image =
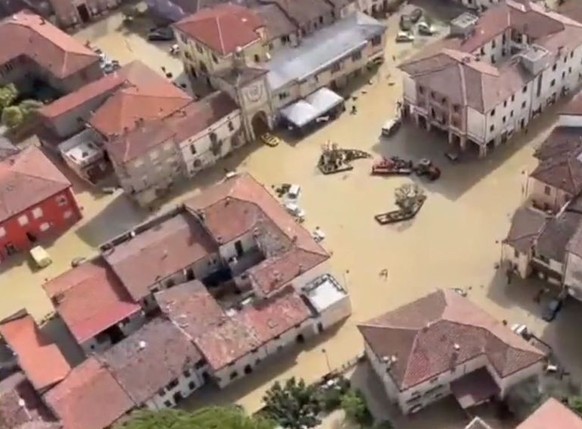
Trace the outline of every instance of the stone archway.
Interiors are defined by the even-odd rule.
[[[257,111],[253,116],[251,120],[251,126],[253,134],[255,139],[260,137],[263,134],[269,130],[269,124],[267,114],[263,111]]]

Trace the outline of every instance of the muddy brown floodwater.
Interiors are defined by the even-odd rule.
[[[187,186],[187,192],[169,203],[173,204],[221,178],[225,167],[248,171],[267,186],[292,182],[302,186],[300,204],[307,213],[306,227],[312,229],[318,226],[328,235],[323,245],[333,254],[332,265],[336,276],[347,283],[353,305],[353,316],[336,331],[328,333],[321,340],[289,353],[221,393],[221,401],[235,400],[251,409],[258,408],[263,391],[274,381],[294,375],[312,381],[327,372],[326,353],[333,368],[362,351],[362,343],[355,327],[358,323],[417,298],[439,287],[470,287],[469,296],[497,317],[513,322],[524,322],[536,330],[544,328],[528,307],[516,304],[517,300],[530,295],[524,286],[509,299],[502,276],[497,275],[493,265],[500,259],[500,241],[507,232],[511,214],[522,200],[526,174],[534,164],[532,153],[534,145],[541,141],[552,121],[553,113],[547,114],[531,128],[528,136],[520,135],[486,159],[450,165],[443,155],[447,147],[441,137],[405,126],[392,139],[380,140],[380,126],[395,112],[395,104],[401,97],[401,81],[391,56],[402,58],[415,50],[410,46],[395,46],[392,41],[397,30],[391,19],[386,63],[376,77],[356,91],[357,115],[347,114],[300,141],[272,148],[252,145],[199,176]],[[138,222],[148,215],[138,211],[122,196],[96,196],[82,189],[78,195],[86,219],[47,248],[55,262],[43,271],[33,273],[26,262],[9,264],[0,275],[0,317],[25,306],[38,318],[53,310],[41,289],[42,280],[56,275],[68,268],[72,257],[92,255],[96,245]],[[392,209],[394,188],[415,179],[370,177],[371,160],[355,161],[353,171],[333,176],[322,176],[315,167],[322,145],[331,139],[342,147],[366,150],[375,156],[395,154],[416,159],[430,157],[443,169],[442,179],[430,184],[419,181],[429,198],[416,220],[399,225],[378,226],[372,215]],[[156,63],[168,57],[164,50],[150,47],[135,35],[131,36],[104,34],[115,27],[102,24],[95,29],[84,30],[80,38],[93,38],[105,50],[126,62],[130,60],[130,49],[134,56]],[[378,274],[384,269],[389,273],[386,281]],[[205,399],[216,397],[210,391]]]

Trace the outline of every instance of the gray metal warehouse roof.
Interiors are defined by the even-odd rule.
[[[387,27],[379,21],[360,12],[357,12],[329,26],[321,29],[311,36],[304,38],[299,46],[294,48],[287,48],[275,53],[268,65],[269,71],[267,78],[272,90],[277,90],[296,80],[302,80],[324,69],[339,60],[365,47],[369,40],[384,33]]]

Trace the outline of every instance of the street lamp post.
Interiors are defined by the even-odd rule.
[[[326,362],[328,370],[328,373],[331,373],[332,371],[330,363],[328,353],[327,355],[327,350],[324,348],[321,349],[321,350],[325,357]]]

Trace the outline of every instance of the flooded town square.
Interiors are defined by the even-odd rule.
[[[268,188],[286,183],[300,185],[299,204],[306,214],[304,226],[312,232],[318,226],[326,235],[322,244],[332,255],[333,274],[345,283],[351,297],[353,314],[341,327],[299,348],[295,348],[258,371],[221,392],[219,402],[238,402],[251,410],[259,409],[264,391],[276,380],[296,376],[312,381],[355,357],[363,348],[357,324],[416,299],[438,288],[460,288],[467,292],[468,297],[496,317],[509,323],[524,323],[553,348],[561,362],[576,377],[582,377],[582,348],[574,338],[575,330],[560,330],[567,324],[577,324],[581,318],[574,303],[566,307],[558,320],[549,325],[540,319],[541,307],[532,299],[542,285],[535,280],[507,282],[505,272],[497,267],[501,258],[501,243],[508,231],[512,214],[524,199],[527,175],[535,165],[533,151],[549,133],[561,104],[556,105],[530,126],[526,133],[519,134],[482,160],[472,153],[454,163],[444,156],[449,149],[445,137],[421,130],[406,122],[394,136],[387,138],[380,136],[381,126],[393,115],[402,95],[402,80],[396,65],[427,43],[428,39],[408,44],[393,43],[399,27],[395,17],[388,20],[388,39],[385,62],[376,74],[354,83],[355,89],[341,117],[299,140],[279,133],[284,142],[274,148],[256,142],[246,146],[210,169],[200,173],[158,209],[165,210],[223,179],[226,171],[249,172]],[[74,258],[93,256],[99,244],[125,231],[154,214],[137,207],[119,191],[111,195],[99,193],[70,176],[84,218],[71,229],[46,247],[54,262],[43,270],[34,270],[25,257],[10,261],[0,268],[0,316],[6,316],[24,307],[40,321],[54,310],[41,287],[43,282],[67,270]],[[181,74],[181,62],[168,54],[168,47],[149,44],[139,35],[113,31],[120,20],[116,16],[81,31],[76,37],[100,47],[104,53],[125,63],[138,58],[161,73],[162,65],[176,77]],[[442,171],[441,179],[432,183],[418,177],[380,177],[370,175],[372,163],[380,157],[395,155],[415,160],[430,158]],[[380,226],[373,216],[394,209],[394,189],[410,181],[419,184],[428,197],[418,217],[404,223]],[[364,150],[373,158],[353,161],[354,170],[325,177],[316,167],[323,145],[334,141],[340,148]],[[211,401],[220,396],[206,387],[192,396],[192,404]],[[433,415],[432,429],[452,428],[444,419],[442,425]],[[353,104],[358,107],[355,114],[350,113]]]

